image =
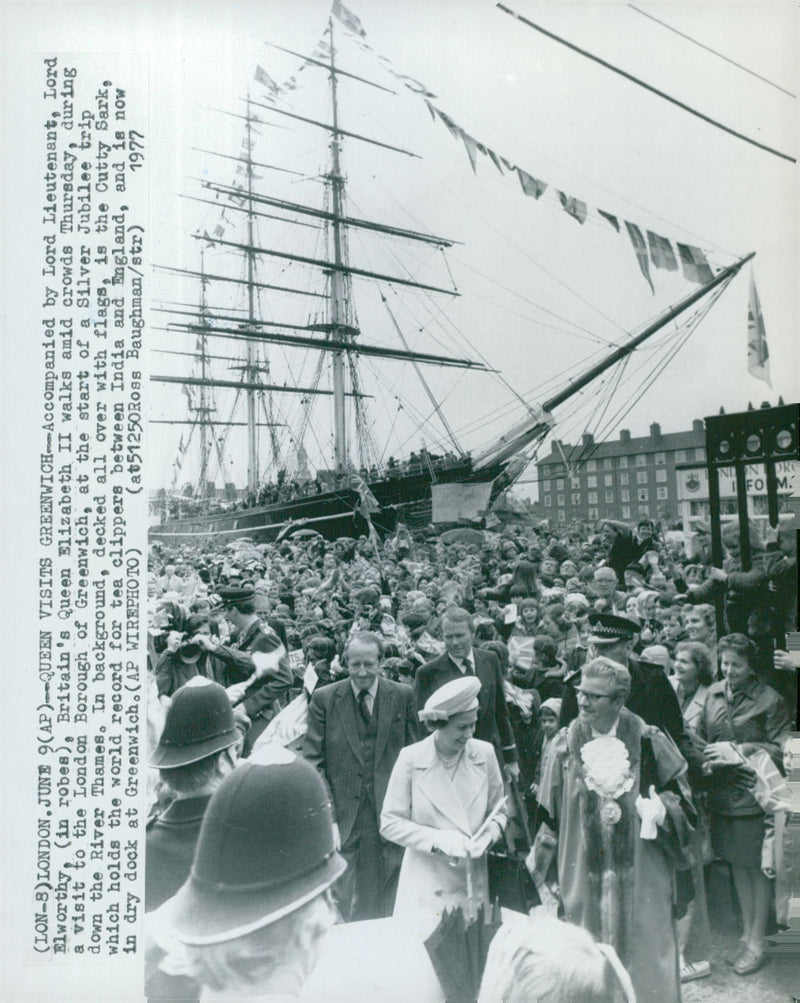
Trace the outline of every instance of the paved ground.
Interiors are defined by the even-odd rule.
[[[800,955],[775,957],[767,960],[759,971],[750,976],[740,977],[725,962],[713,960],[736,946],[739,932],[734,905],[727,887],[724,868],[713,868],[710,876],[709,895],[709,908],[712,927],[712,975],[683,985],[683,1003],[746,1003],[791,1003],[793,996],[800,998]]]

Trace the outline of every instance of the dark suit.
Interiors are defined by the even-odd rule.
[[[472,648],[476,676],[481,680],[478,716],[474,737],[491,743],[494,747],[501,765],[517,761],[517,752],[512,729],[510,724],[499,661],[493,652]],[[447,653],[424,664],[418,669],[415,679],[415,697],[418,710],[422,710],[428,698],[445,683],[462,677],[462,673]]]
[[[346,679],[315,690],[308,709],[308,727],[303,749],[304,756],[323,773],[330,788],[344,856],[349,866],[337,890],[340,909],[346,919],[369,919],[390,915],[400,860],[395,847],[379,836],[379,817],[391,773],[401,748],[418,741],[422,733],[415,707],[413,691],[406,685],[379,678],[370,724],[365,726],[358,712],[351,682]]]

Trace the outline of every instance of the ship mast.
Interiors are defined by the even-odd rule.
[[[341,267],[346,264],[345,259],[341,220],[343,216],[342,195],[345,181],[340,168],[340,134],[338,124],[337,85],[333,23],[331,18],[329,22],[330,40],[330,74],[332,119],[331,142],[331,170],[328,176],[331,185],[333,253],[335,267],[330,274],[331,288],[331,340],[348,343],[352,336],[346,323],[345,308],[345,283],[347,279]],[[345,388],[345,348],[339,348],[332,352],[332,365],[334,400],[334,457],[336,470],[341,472],[349,469],[349,447],[347,434]]]
[[[255,218],[253,198],[252,125],[249,96],[248,94],[246,123],[245,160],[248,198],[247,205],[247,239],[248,249],[246,253],[247,268],[248,318],[251,326],[256,319],[255,304],[255,251],[253,250],[255,242]],[[248,494],[252,497],[257,493],[259,484],[256,414],[256,391],[252,386],[257,378],[257,369],[256,346],[248,339],[246,347],[246,367],[243,381],[250,385],[247,391],[248,485]]]
[[[200,402],[195,412],[199,414],[200,432],[200,458],[199,491],[201,499],[206,496],[206,488],[208,481],[211,439],[213,432],[210,422],[210,414],[213,409],[209,406],[210,388],[201,383],[200,390]],[[208,355],[207,336],[201,332],[198,338],[200,357],[200,373],[203,380],[208,379]],[[207,310],[206,291],[207,281],[203,275],[201,279],[201,298],[200,309],[201,325],[208,323]],[[201,248],[201,273],[205,273],[205,266],[204,261],[205,249]]]

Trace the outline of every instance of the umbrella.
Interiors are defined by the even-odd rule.
[[[477,999],[491,941],[502,923],[499,904],[495,903],[489,921],[485,917],[483,904],[479,907],[475,919],[469,922],[461,906],[445,911],[439,924],[425,942],[425,946],[444,993],[448,1001]]]
[[[441,541],[446,544],[457,543],[473,544],[479,546],[483,545],[484,535],[482,531],[466,527],[464,528],[457,528],[444,532],[440,537]]]

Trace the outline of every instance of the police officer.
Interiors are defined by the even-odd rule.
[[[326,785],[315,769],[286,749],[278,749],[269,764],[244,763],[226,778],[210,802],[199,839],[191,875],[169,905],[165,921],[172,936],[186,948],[184,960],[196,979],[218,999],[296,997],[316,963],[326,934],[337,918],[330,887],[347,867],[335,848],[332,809]]]
[[[188,876],[203,816],[211,796],[236,763],[238,750],[249,724],[243,716],[238,728],[228,695],[222,686],[200,675],[191,679],[174,694],[160,739],[148,765],[157,769],[172,801],[164,811],[151,816],[147,824],[145,906],[147,912],[156,909],[176,892]]]

